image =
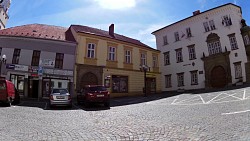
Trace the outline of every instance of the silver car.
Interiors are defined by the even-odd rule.
[[[71,109],[72,105],[72,101],[71,96],[68,91],[67,89],[61,88],[54,88],[52,91],[52,92],[50,96],[50,107],[57,106],[69,106]]]

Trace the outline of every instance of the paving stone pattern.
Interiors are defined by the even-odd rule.
[[[138,141],[142,141],[146,140],[153,141],[209,141],[227,140],[231,141],[246,140],[250,140],[250,112],[231,113],[231,112],[250,110],[250,88],[242,88],[242,89],[219,92],[195,94],[184,94],[172,97],[142,103],[112,107],[109,109],[96,108],[87,110],[81,106],[75,105],[72,109],[56,108],[50,110],[45,102],[22,102],[19,106],[5,107],[0,107],[0,140],[21,141],[68,141],[72,140],[77,141],[129,141],[133,140]],[[207,103],[210,101],[217,98],[217,101]],[[230,113],[225,115],[222,113]]]

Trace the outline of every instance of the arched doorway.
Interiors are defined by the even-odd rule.
[[[225,69],[221,66],[217,66],[213,68],[211,72],[211,79],[210,83],[211,81],[211,86],[215,88],[222,88],[226,86],[227,84],[227,80],[226,73]]]
[[[97,85],[98,83],[98,79],[96,75],[90,72],[89,72],[85,74],[84,74],[81,79],[81,87],[84,87],[86,85]]]

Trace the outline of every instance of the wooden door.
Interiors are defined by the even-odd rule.
[[[216,66],[216,68],[215,66],[211,72],[211,86],[215,88],[222,88],[226,86],[227,82],[226,73],[225,69],[221,66]]]

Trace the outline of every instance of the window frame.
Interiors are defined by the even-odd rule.
[[[230,44],[231,46],[231,50],[237,50],[238,48],[237,40],[236,39],[235,34],[230,34],[232,35],[228,35]]]
[[[190,45],[192,46],[188,46],[189,56],[189,60],[195,60],[196,58],[196,56],[195,45]]]
[[[241,62],[236,62],[235,64],[234,62],[235,75],[235,79],[239,79],[242,78],[242,69]]]
[[[92,43],[88,43],[87,50],[87,56],[86,54],[87,58],[93,58],[91,59],[96,58],[95,56],[96,52],[95,54],[96,44]]]
[[[131,56],[132,52],[131,50],[125,50],[125,63],[130,64],[132,63],[132,54]]]
[[[31,62],[31,66],[39,66],[40,58],[41,51],[37,50],[33,50],[32,61]]]
[[[21,49],[19,49],[15,48],[14,51],[12,60],[12,64],[19,64],[19,60],[21,51]]]
[[[164,54],[164,66],[169,65],[170,65],[170,52],[169,51],[167,52],[162,53]]]
[[[172,85],[171,81],[172,83],[171,78],[171,74],[167,74],[169,75],[165,75],[165,88],[171,88],[172,86]]]
[[[185,29],[187,30],[186,31],[187,37],[192,37],[191,28],[189,27]]]
[[[212,55],[217,54],[222,52],[222,50],[221,45],[219,40],[215,40],[217,41],[208,42],[208,44],[207,42],[209,55]]]
[[[63,69],[63,68],[64,54],[62,53],[56,53],[55,64],[55,68],[62,69]]]
[[[191,79],[191,85],[198,85],[198,70],[193,70],[195,71],[190,71]]]
[[[182,73],[177,73],[177,79],[178,87],[183,87],[184,85],[184,72]]]
[[[215,25],[214,20],[210,20],[209,22],[210,30],[215,30],[216,29]]]
[[[168,35],[163,36],[163,45],[168,45],[168,41],[167,36]]]
[[[142,65],[147,65],[147,54],[145,53],[141,53],[141,59],[140,57],[141,62],[140,60],[141,64]]]
[[[177,49],[175,50],[176,52],[176,62],[178,63],[183,62],[182,48]]]
[[[175,39],[175,41],[180,41],[179,33],[177,32],[174,33]]]
[[[244,41],[245,45],[250,45],[250,42],[249,35],[246,35],[242,38],[244,38]]]
[[[152,56],[153,68],[159,67],[158,66],[158,56],[154,55]]]
[[[116,61],[116,47],[114,47],[110,46],[109,48],[108,59],[110,61]]]

